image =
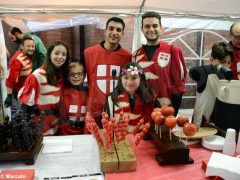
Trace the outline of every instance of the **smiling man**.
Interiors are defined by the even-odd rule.
[[[7,97],[4,103],[4,104],[7,109],[10,105],[11,107],[11,111],[12,119],[16,118],[18,114],[18,110],[20,109],[20,105],[17,99],[17,94],[19,90],[23,87],[25,81],[28,76],[28,75],[32,73],[32,59],[34,55],[35,51],[35,43],[33,39],[29,37],[22,39],[22,50],[16,51],[12,58],[10,59],[9,64],[8,75],[6,81],[7,93]]]
[[[107,20],[105,34],[105,40],[101,43],[85,49],[84,54],[84,58],[86,69],[89,88],[89,96],[87,104],[87,112],[90,112],[97,122],[101,119],[101,115],[106,98],[106,97],[113,89],[117,84],[117,80],[120,73],[120,70],[122,66],[131,61],[131,54],[126,50],[121,47],[119,43],[123,36],[124,32],[125,25],[124,21],[120,18],[116,17],[113,17]]]
[[[144,70],[148,84],[151,87],[156,91],[158,98],[159,103],[162,105],[172,105],[175,110],[175,115],[176,115],[180,106],[182,98],[182,94],[185,93],[185,87],[186,73],[187,73],[185,61],[183,57],[182,51],[178,48],[174,46],[160,40],[160,36],[162,32],[161,17],[158,13],[154,12],[146,12],[142,17],[142,27],[141,29],[144,35],[147,40],[147,44],[139,48],[133,55],[133,60],[141,65]]]
[[[230,43],[233,49],[235,54],[235,58],[233,62],[231,64],[231,69],[233,70],[234,76],[233,78],[239,80],[240,80],[240,21],[238,22],[233,23],[231,27],[230,28]]]
[[[9,39],[14,43],[15,43],[18,45],[20,45],[18,49],[22,49],[21,41],[26,38],[29,37],[33,39],[35,43],[35,51],[34,56],[32,59],[32,64],[33,62],[32,68],[33,66],[33,71],[38,68],[45,62],[46,58],[47,51],[41,39],[37,36],[31,33],[23,33],[20,29],[16,27],[11,27],[8,33],[8,35]]]

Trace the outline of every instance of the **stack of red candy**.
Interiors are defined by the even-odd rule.
[[[97,142],[100,147],[104,147],[106,150],[110,149],[110,148],[113,143],[115,139],[118,144],[121,141],[125,140],[127,133],[128,126],[129,122],[129,114],[125,114],[122,112],[120,112],[119,117],[119,121],[117,122],[115,118],[111,116],[109,117],[107,113],[105,112],[102,113],[102,119],[101,121],[103,126],[102,133],[102,137],[99,132],[99,128],[97,124],[90,114],[89,111],[86,116],[86,120],[85,121],[87,130],[94,136],[97,141]],[[147,132],[150,127],[150,123],[143,124],[145,120],[141,119],[137,125],[134,130],[134,134],[136,138],[135,143],[137,145],[139,144],[140,140],[142,140],[144,136]]]

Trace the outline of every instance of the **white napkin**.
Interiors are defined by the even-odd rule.
[[[213,152],[208,163],[208,164],[205,176],[218,176],[223,178],[226,180],[239,180],[240,178],[240,158],[228,156],[220,153]]]
[[[73,140],[71,139],[57,140],[53,139],[55,140],[45,140],[44,142],[44,146],[42,152],[42,154],[57,153],[68,153],[72,152],[73,148]]]

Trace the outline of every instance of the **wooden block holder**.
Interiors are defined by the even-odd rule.
[[[195,161],[189,156],[189,148],[185,145],[171,132],[172,134],[172,138],[170,142],[170,139],[169,130],[163,127],[161,127],[161,140],[159,136],[160,135],[155,134],[154,125],[152,125],[150,130],[148,134],[150,137],[154,142],[158,149],[158,154],[156,154],[156,158],[159,164],[162,165],[166,165],[185,164],[191,164]]]
[[[128,139],[126,137],[126,139],[120,142],[119,143],[115,142],[115,148],[113,143],[110,148],[107,152],[102,148],[99,149],[100,153],[101,168],[102,172],[119,172],[134,171],[136,170],[136,166],[137,164],[135,156]]]
[[[1,163],[3,161],[7,162],[8,161],[20,161],[25,162],[26,165],[32,165],[34,164],[37,157],[41,149],[42,145],[43,136],[41,135],[39,135],[36,139],[34,143],[33,143],[34,145],[30,151],[25,151],[19,152],[13,149],[10,144],[9,146],[5,152],[0,152],[0,159]]]

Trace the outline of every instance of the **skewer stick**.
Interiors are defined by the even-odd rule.
[[[170,140],[171,142],[172,138],[171,130],[169,129]]]
[[[187,136],[185,146],[187,146],[188,137]]]
[[[159,136],[161,140],[161,126],[159,126]]]
[[[180,134],[181,136],[181,132],[183,135],[183,128],[181,128],[180,132],[181,130]],[[181,141],[181,137],[180,135],[179,142]]]

